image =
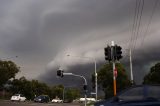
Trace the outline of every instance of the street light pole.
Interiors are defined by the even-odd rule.
[[[66,56],[76,57],[85,58],[92,59],[94,61],[95,69],[95,98],[97,102],[97,94],[98,88],[97,85],[98,87],[97,82],[97,78],[98,74],[97,76],[97,72],[96,68],[97,70],[96,65],[96,59],[91,57],[76,56],[68,55]]]
[[[96,64],[96,60],[94,58],[95,68],[95,88],[96,98],[95,98],[97,102],[97,94],[98,89],[97,85],[98,87],[97,82],[97,77]]]
[[[63,89],[63,101],[62,101],[64,104],[65,94],[65,86]]]

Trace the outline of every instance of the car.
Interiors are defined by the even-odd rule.
[[[136,85],[138,86],[134,86],[127,89],[121,92],[115,96],[107,100],[102,101],[98,102],[95,103],[94,106],[160,106],[160,85]]]
[[[97,101],[94,99],[96,98],[86,98],[87,102],[88,103]],[[85,102],[85,98],[79,98],[79,103],[81,103]]]
[[[26,97],[21,94],[16,94],[11,97],[11,101],[26,101]]]
[[[63,101],[64,100],[56,99],[52,99],[52,101],[50,102],[55,103],[62,103]]]
[[[34,97],[34,102],[44,103],[48,103],[50,100],[49,96],[47,95],[41,95],[39,96],[35,98]]]

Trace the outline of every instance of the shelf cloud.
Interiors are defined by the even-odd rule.
[[[8,0],[0,0],[0,55],[1,59],[9,58],[14,61],[17,65],[21,67],[21,71],[16,77],[25,76],[29,79],[36,79],[53,84],[61,83],[61,80],[57,79],[56,72],[61,66],[65,71],[85,75],[90,81],[90,76],[94,71],[94,58],[97,63],[97,70],[106,63],[104,57],[104,48],[113,41],[123,49],[123,58],[120,62],[125,66],[129,75],[129,65],[128,50],[132,45],[133,53],[133,65],[134,77],[137,83],[141,83],[144,75],[149,72],[149,68],[154,64],[159,61],[160,57],[159,55],[160,51],[159,47],[160,35],[159,37],[160,31],[160,15],[158,11],[160,8],[160,1],[155,6],[156,0],[145,0],[142,14],[139,14],[138,19],[134,18],[136,6],[136,0],[123,0],[119,1],[115,0],[67,0],[46,0],[48,1],[40,0],[36,1],[30,0],[16,0],[12,1]],[[135,30],[133,28],[134,20],[136,20],[140,27],[136,27],[137,35],[131,35]],[[90,59],[82,58],[83,57],[90,57]],[[16,58],[11,58],[9,57],[19,56]],[[142,5],[139,11],[141,11]]]

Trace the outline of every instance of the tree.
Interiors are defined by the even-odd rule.
[[[108,63],[110,64],[106,64],[97,72],[98,76],[98,84],[101,89],[102,87],[103,92],[104,90],[105,96],[106,99],[112,96],[113,96],[113,68],[112,63]],[[131,84],[131,83],[128,78],[125,70],[123,66],[121,65],[123,64],[118,63],[117,62],[116,67],[118,71],[117,78],[117,92],[118,92],[125,88],[130,86]],[[94,77],[92,77],[92,78],[92,83],[94,80],[93,81]]]
[[[160,63],[159,63],[155,64],[155,65],[151,67],[150,72],[146,75],[145,75],[144,79],[143,84],[160,84]]]
[[[47,84],[39,82],[38,80],[33,80],[31,81],[32,91],[34,96],[38,96],[43,94],[48,95],[50,96],[51,94],[51,89]]]
[[[71,102],[75,99],[79,98],[80,96],[80,90],[75,88],[70,88],[66,90],[65,93],[65,100],[69,102]]]
[[[33,93],[32,89],[31,82],[26,79],[25,77],[22,77],[18,79],[14,79],[11,83],[11,91],[13,94],[20,93],[24,95],[26,95],[24,96],[28,99],[31,99],[33,97]]]
[[[17,66],[14,62],[10,61],[4,61],[0,60],[0,88],[2,88],[4,84],[6,84],[7,81],[12,78],[15,78],[15,76],[20,70],[18,66],[17,68]]]
[[[55,85],[57,86],[53,86],[51,89],[51,96],[49,97],[54,98],[56,98],[57,97],[61,99],[63,98],[63,92],[64,86],[62,85]]]
[[[52,94],[51,93],[50,87],[45,84],[46,83],[41,83],[36,80],[34,80],[30,81],[25,78],[26,77],[22,77],[18,79],[14,79],[11,83],[11,91],[14,95],[15,93],[19,93],[23,94],[28,100],[32,100],[36,97],[34,96],[44,95],[42,94],[48,95]]]

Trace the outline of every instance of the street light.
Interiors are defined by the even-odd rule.
[[[68,54],[67,56],[76,57],[85,58],[93,60],[95,65],[95,98],[97,102],[97,93],[98,89],[97,84],[97,77],[96,64],[96,59],[91,57],[87,57],[79,56],[72,56]]]

